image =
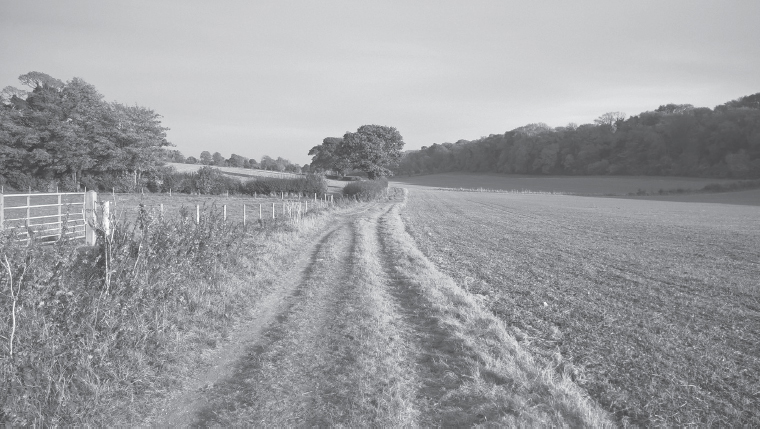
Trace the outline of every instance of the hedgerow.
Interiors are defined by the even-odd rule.
[[[343,189],[343,194],[345,197],[354,198],[361,201],[368,201],[376,198],[382,195],[388,189],[388,181],[384,178],[374,180],[366,180],[349,183]]]

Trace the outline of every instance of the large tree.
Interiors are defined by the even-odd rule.
[[[311,167],[317,169],[331,169],[342,175],[350,169],[356,169],[366,172],[370,179],[394,175],[390,169],[400,160],[404,143],[402,137],[396,128],[392,127],[376,125],[363,125],[355,132],[347,132],[342,139],[336,138],[327,138],[323,140],[323,144],[312,148],[308,154],[313,155]]]
[[[394,166],[400,160],[404,143],[402,137],[396,128],[392,127],[376,125],[363,125],[354,133],[349,132],[344,135],[343,140],[337,151],[338,157],[347,160],[353,168],[366,172],[370,179],[386,176],[392,176],[393,174],[389,167]]]

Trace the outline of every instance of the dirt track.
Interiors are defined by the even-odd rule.
[[[491,316],[485,314],[447,278],[443,278],[407,239],[399,214],[405,194],[399,189],[393,198],[338,216],[335,222],[305,249],[272,294],[259,305],[251,322],[235,330],[228,343],[215,352],[216,364],[197,375],[195,382],[176,394],[143,424],[162,426],[218,426],[261,425],[272,426],[337,425],[341,426],[466,425],[496,421],[509,424],[551,424],[600,422],[592,409],[592,420],[587,420],[588,407],[577,413],[574,406],[559,412],[525,401],[527,380],[541,380],[545,373],[532,369],[530,359],[515,348],[517,344]],[[564,390],[555,394],[560,402],[567,396]],[[473,338],[482,335],[484,340],[475,344]]]

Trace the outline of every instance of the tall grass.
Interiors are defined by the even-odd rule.
[[[188,210],[182,210],[180,216],[169,219],[141,206],[135,222],[129,223],[114,222],[112,235],[106,236],[101,230],[95,247],[82,247],[72,242],[60,241],[51,246],[35,244],[23,247],[9,235],[0,237],[0,416],[0,424],[33,425],[109,424],[118,419],[125,401],[130,401],[149,390],[166,389],[173,382],[162,373],[183,358],[184,350],[212,345],[235,315],[242,311],[243,291],[229,290],[224,283],[225,273],[239,265],[245,248],[273,231],[293,228],[286,219],[245,227],[238,223],[224,222],[218,210],[205,210],[197,225]]]

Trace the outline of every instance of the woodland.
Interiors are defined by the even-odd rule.
[[[626,119],[626,115],[620,112],[605,113],[591,124],[578,125],[571,123],[566,126],[553,128],[543,123],[530,124],[501,134],[494,134],[471,141],[461,140],[455,143],[435,144],[406,152],[394,170],[398,175],[416,175],[459,171],[516,174],[561,175],[658,175],[749,179],[760,178],[760,92],[717,106],[713,109],[685,104],[668,104]]]

